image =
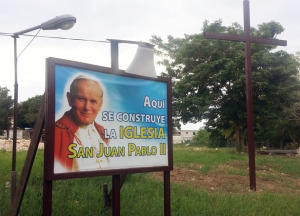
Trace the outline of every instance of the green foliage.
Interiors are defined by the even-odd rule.
[[[0,85],[0,135],[2,135],[4,130],[8,130],[10,128],[11,124],[10,117],[14,116],[13,115],[13,108],[12,110],[13,103],[13,98],[12,100],[11,96],[8,96],[9,90],[5,87],[1,87]]]
[[[242,43],[219,40],[204,39],[202,32],[198,34],[186,35],[182,38],[175,38],[169,35],[166,44],[159,36],[152,36],[151,42],[157,45],[156,54],[160,55],[164,59],[158,63],[165,66],[166,70],[162,75],[173,78],[173,117],[178,121],[193,123],[207,119],[206,128],[215,128],[226,132],[228,139],[236,138],[237,148],[244,149],[244,142],[247,132],[247,126],[245,78],[245,61],[244,44]],[[296,76],[298,72],[297,68],[300,64],[292,57],[294,56],[282,51],[273,52],[275,46],[258,44],[251,44],[252,64],[253,102],[254,121],[259,124],[263,125],[271,120],[277,120],[285,108],[290,106],[300,100],[299,94],[296,92],[300,90],[300,84]],[[257,28],[251,28],[251,36],[269,38],[274,38],[284,30],[280,23],[272,22],[260,24]],[[206,20],[203,25],[204,31],[225,33],[239,35],[243,35],[243,29],[239,24],[235,23],[227,27],[222,25],[222,21],[218,20],[210,24]],[[226,131],[230,129],[234,132]]]
[[[268,148],[272,147],[283,148],[285,143],[292,143],[288,147],[294,146],[293,150],[294,149],[298,148],[296,143],[300,142],[300,136],[299,132],[300,128],[300,121],[294,118],[294,117],[288,108],[284,108],[282,112],[278,114],[276,118],[272,119],[268,119],[268,121],[257,121],[256,126],[255,136],[258,141],[265,143],[264,145]],[[276,146],[270,146],[269,143],[271,142],[275,142],[279,144]]]
[[[216,128],[217,129],[211,129],[210,132],[209,141],[209,145],[207,146],[215,148],[216,147],[225,147],[224,143],[225,144],[226,144],[226,140],[224,136],[220,130]]]
[[[37,96],[30,98],[27,100],[23,102],[19,103],[18,108],[18,126],[21,128],[30,127],[28,128],[33,128],[37,118],[41,104],[42,98],[44,96],[40,95],[37,95]]]
[[[202,146],[208,146],[209,142],[210,132],[209,132],[205,129],[204,128],[200,128],[199,130],[193,138],[194,141],[198,143]]]

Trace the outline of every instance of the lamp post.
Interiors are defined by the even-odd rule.
[[[14,116],[13,137],[12,162],[11,181],[11,203],[13,203],[14,195],[15,197],[16,187],[16,181],[17,183],[16,176],[16,151],[17,129],[17,114],[18,96],[18,92],[17,71],[17,38],[21,35],[38,29],[47,30],[58,30],[56,29],[68,30],[73,27],[76,22],[76,18],[74,16],[70,15],[61,15],[42,23],[42,24],[32,27],[15,33],[14,32],[12,36],[14,39],[14,58],[15,78],[14,99]]]

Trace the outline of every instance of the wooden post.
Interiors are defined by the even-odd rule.
[[[120,175],[113,175],[112,178],[112,200],[113,212],[113,216],[120,216]]]
[[[33,131],[33,135],[30,143],[22,172],[17,188],[15,196],[10,211],[10,216],[14,216],[18,215],[18,214],[23,197],[28,181],[31,171],[34,160],[39,143],[44,126],[45,112],[45,96],[43,96],[41,105],[36,123],[35,122],[35,127]]]
[[[251,61],[251,54],[250,31],[250,18],[249,5],[249,1],[244,1],[244,34],[246,38],[246,41],[244,45],[245,47],[245,59],[246,81],[246,96],[247,118],[247,124],[248,150],[249,172],[250,190],[256,191],[256,184],[255,161],[255,153],[254,134],[254,130],[253,109],[253,105],[252,84]]]
[[[52,210],[52,181],[48,181],[45,179],[45,175],[44,174],[43,187],[43,216],[51,216]]]
[[[170,196],[170,171],[164,171],[164,214],[165,216],[169,216],[171,215],[171,211]]]
[[[121,189],[126,179],[127,175],[128,174],[124,175],[120,175],[120,189]],[[112,196],[112,190],[111,188],[109,195],[111,198]]]

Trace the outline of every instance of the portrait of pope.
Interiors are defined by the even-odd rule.
[[[105,138],[104,131],[105,133],[104,127],[97,123],[95,120],[103,104],[103,90],[98,81],[85,75],[78,75],[72,82],[69,90],[66,95],[70,109],[64,113],[62,117],[55,122],[55,132],[54,155],[54,173],[71,172],[94,170],[100,170],[109,164],[108,158],[97,158],[96,155],[99,150],[99,144],[103,143],[104,147],[109,145],[109,139]],[[81,148],[93,148],[93,157],[81,157],[71,158],[67,157],[72,153],[68,150],[70,144],[76,144],[74,150],[78,151]]]

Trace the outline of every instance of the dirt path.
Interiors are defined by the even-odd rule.
[[[232,162],[224,165],[220,165],[216,170],[203,174],[199,172],[199,168],[201,168],[201,164],[192,164],[187,168],[181,168],[175,166],[173,171],[171,171],[171,182],[188,185],[211,192],[240,193],[244,193],[249,192],[249,177],[245,175],[229,174],[231,170],[231,173],[238,168],[244,167],[246,172],[248,172],[247,167],[247,163],[241,162]],[[256,176],[257,192],[259,193],[263,191],[269,192],[276,193],[300,194],[300,178],[295,179],[288,175],[282,173],[278,173],[273,169],[269,166],[256,167]],[[163,177],[162,173],[156,173],[158,172],[149,174],[149,175],[159,181],[163,181]],[[191,170],[190,167],[194,167]]]

